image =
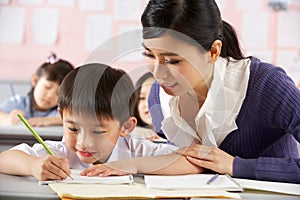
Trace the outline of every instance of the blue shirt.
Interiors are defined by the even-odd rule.
[[[33,106],[32,110],[32,114],[31,112],[30,103],[30,99],[29,95],[24,96],[18,95],[14,95],[16,96],[11,97],[0,104],[0,110],[6,113],[10,113],[13,109],[16,109],[23,110],[25,114],[25,118],[27,119],[33,117],[56,117],[58,116],[58,112],[56,108],[46,111],[40,111],[36,110]]]

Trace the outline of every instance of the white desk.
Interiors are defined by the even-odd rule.
[[[60,199],[59,196],[46,185],[39,185],[37,180],[32,177],[13,176],[0,173],[0,199],[10,200],[11,199],[17,200],[21,199],[24,200],[30,199],[49,200],[56,200]],[[300,196],[295,196],[273,193],[257,191],[251,191],[245,190],[247,191],[240,193],[241,199],[265,200],[293,200],[300,199]],[[135,177],[135,182],[139,182],[143,179],[140,177]],[[192,200],[204,199],[213,200],[210,198],[192,198]]]
[[[30,145],[32,145],[37,142],[33,135],[31,133],[23,124],[19,124],[21,125],[9,126],[0,125],[0,152],[1,152],[14,146],[21,143],[26,143]],[[63,135],[63,130],[62,126],[51,126],[47,127],[34,127],[34,128],[39,135],[45,140],[57,140],[57,141],[61,140],[61,139]]]

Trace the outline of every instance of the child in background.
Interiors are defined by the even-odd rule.
[[[58,110],[63,121],[64,135],[62,141],[45,141],[49,147],[57,157],[49,156],[42,145],[38,143],[31,147],[26,144],[21,144],[0,154],[0,172],[8,174],[33,176],[40,180],[65,179],[70,173],[70,168],[82,169],[97,164],[124,159],[154,155],[165,154],[172,152],[176,147],[166,144],[156,144],[142,138],[132,137],[130,133],[133,131],[136,125],[136,118],[132,116],[134,103],[136,99],[134,90],[134,86],[129,76],[122,70],[112,68],[103,64],[88,64],[75,69],[66,76],[61,85],[59,93],[58,106]]]
[[[41,65],[33,76],[31,80],[32,88],[27,96],[15,95],[3,102],[0,106],[0,123],[8,125],[16,124],[20,122],[17,116],[18,113],[22,114],[28,121],[32,126],[42,126],[57,125],[61,125],[62,123],[57,111],[57,105],[58,93],[59,87],[64,77],[75,67],[67,61],[57,58],[55,54],[52,53],[48,58],[46,62]]]
[[[134,132],[137,136],[146,138],[150,140],[151,141],[164,141],[164,139],[157,135],[153,130],[152,119],[149,111],[148,104],[148,98],[152,84],[154,83],[154,79],[152,74],[153,73],[149,72],[141,76],[137,81],[135,85],[136,92],[138,98],[134,107],[134,116],[136,117],[137,121],[137,127],[135,128],[135,132]]]

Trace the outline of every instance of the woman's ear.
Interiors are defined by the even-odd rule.
[[[123,125],[121,129],[122,133],[121,131],[121,135],[122,137],[126,136],[132,132],[136,126],[137,122],[137,119],[134,117],[130,117]]]
[[[218,58],[221,53],[222,46],[222,42],[219,40],[215,40],[212,45],[211,49],[209,50],[210,60],[212,63],[217,61]]]
[[[32,75],[31,81],[32,87],[35,87],[39,79],[38,75],[37,74],[33,74],[35,75]]]

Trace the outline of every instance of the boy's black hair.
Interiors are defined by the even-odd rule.
[[[131,79],[127,73],[120,69],[116,69],[104,64],[96,63],[92,63],[81,66],[75,69],[68,74],[63,81],[60,88],[59,93],[58,105],[61,111],[61,117],[63,117],[63,111],[66,110],[73,113],[71,114],[87,117],[93,117],[96,119],[114,119],[120,122],[121,125],[128,120],[130,116],[133,116],[133,108],[136,98],[134,86]]]

